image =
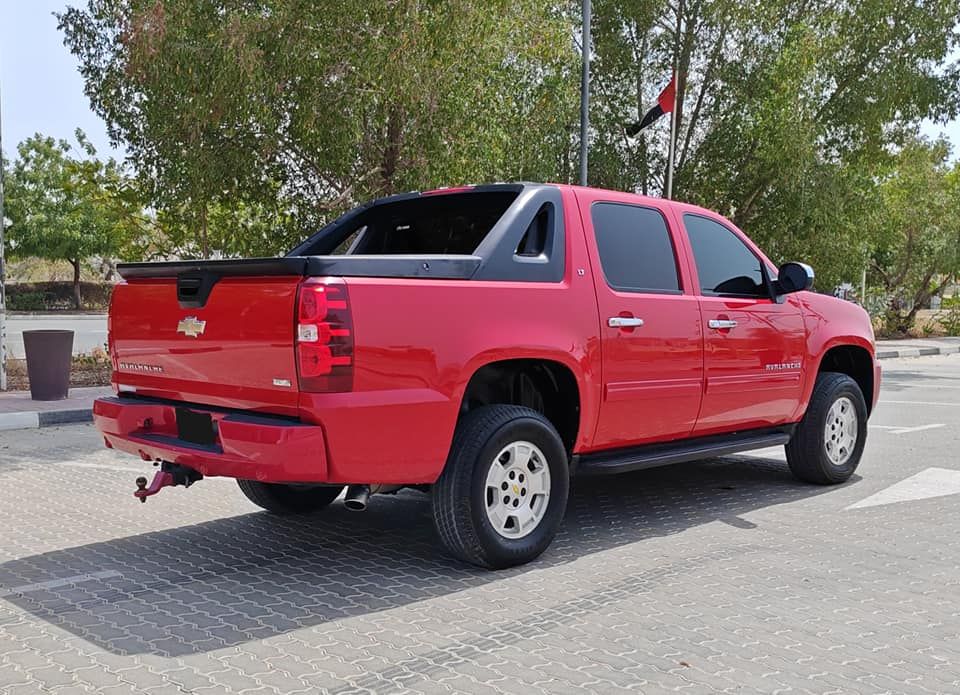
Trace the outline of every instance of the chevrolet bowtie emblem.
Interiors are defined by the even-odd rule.
[[[199,320],[194,316],[189,316],[180,321],[177,326],[177,332],[182,333],[189,337],[196,337],[203,334],[205,329],[206,321]]]

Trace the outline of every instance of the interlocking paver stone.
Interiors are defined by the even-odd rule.
[[[935,421],[945,426],[902,437],[874,429],[858,479],[837,488],[808,487],[792,481],[780,452],[764,452],[607,479],[574,481],[568,516],[553,547],[534,565],[490,574],[444,557],[430,526],[429,497],[414,491],[374,498],[365,515],[348,514],[339,503],[322,513],[298,518],[273,518],[249,505],[230,481],[205,480],[188,490],[172,489],[140,506],[130,495],[140,462],[100,448],[99,437],[89,425],[0,433],[0,691],[3,695],[63,693],[255,694],[336,693],[810,693],[960,693],[960,495],[850,510],[846,507],[930,466],[959,469],[960,407],[898,407],[881,403],[872,424],[914,426]],[[900,400],[960,402],[960,356],[886,362],[887,386]]]

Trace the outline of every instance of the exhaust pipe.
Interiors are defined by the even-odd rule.
[[[347,489],[344,501],[345,507],[351,511],[364,511],[367,506],[370,494],[371,494],[369,485],[350,485]]]

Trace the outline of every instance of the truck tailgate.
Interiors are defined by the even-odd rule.
[[[202,306],[178,300],[177,277],[133,278],[115,288],[110,311],[110,338],[115,359],[114,374],[119,390],[147,396],[217,406],[296,416],[298,396],[294,343],[294,318],[297,290],[301,276],[265,276],[223,277],[216,281]]]

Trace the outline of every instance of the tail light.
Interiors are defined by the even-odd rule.
[[[336,392],[352,390],[354,340],[353,327],[346,284],[341,279],[308,279],[299,288],[296,344],[299,385],[301,391],[312,392]]]

